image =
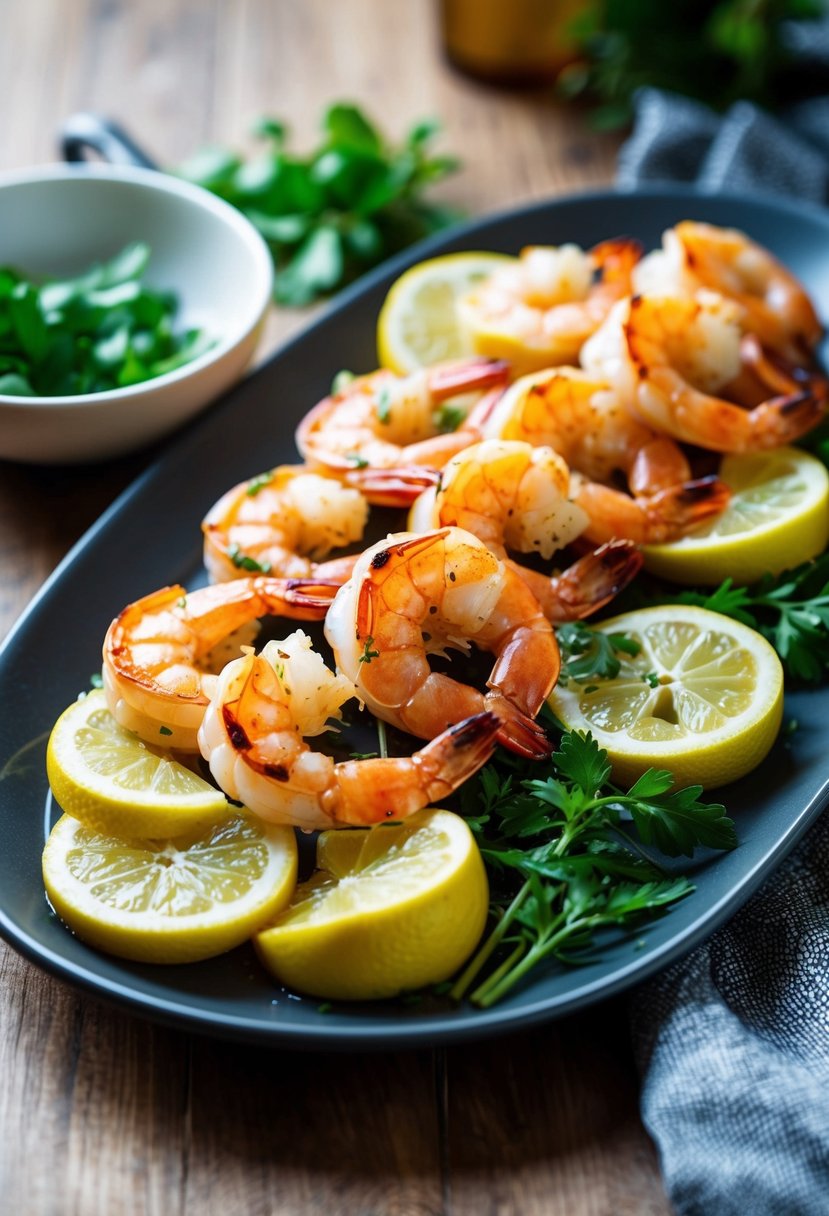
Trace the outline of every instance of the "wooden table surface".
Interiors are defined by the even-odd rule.
[[[529,1033],[456,1048],[370,1056],[306,1055],[229,1045],[153,1025],[71,991],[0,945],[0,1209],[18,1216],[225,1216],[270,1214],[511,1216],[656,1216],[669,1212],[651,1142],[640,1123],[624,1001],[613,1001]],[[505,92],[470,81],[450,69],[441,57],[435,6],[428,0],[235,0],[31,0],[3,6],[0,72],[6,94],[0,140],[0,168],[15,168],[56,159],[55,133],[63,116],[82,108],[120,117],[162,163],[173,163],[209,141],[246,147],[250,121],[264,111],[287,119],[301,143],[310,139],[324,104],[339,97],[361,101],[397,136],[413,118],[437,113],[446,123],[445,148],[462,152],[465,171],[442,188],[442,195],[475,214],[611,181],[616,143],[590,132],[579,113],[558,107],[547,92]],[[0,463],[0,638],[68,548],[148,461],[146,454],[91,468],[47,469]],[[307,321],[308,314],[273,312],[265,351]]]

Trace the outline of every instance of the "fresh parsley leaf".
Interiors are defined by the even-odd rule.
[[[254,558],[244,553],[237,542],[233,542],[228,546],[227,555],[234,566],[252,573],[261,573],[266,574],[270,571],[271,567],[270,563],[266,561],[261,563]]]
[[[568,732],[562,736],[559,749],[552,757],[552,761],[559,771],[589,797],[594,797],[610,776],[611,767],[607,759],[607,754],[598,744],[589,732],[585,735],[575,732]]]
[[[377,397],[376,411],[378,420],[382,425],[388,425],[391,420],[391,404],[392,400],[390,390],[384,387],[379,390]]]
[[[0,392],[17,396],[49,396],[94,393],[139,383],[164,374],[198,357],[214,343],[202,330],[177,331],[173,324],[178,304],[173,293],[152,291],[141,283],[151,253],[147,244],[136,242],[126,246],[109,261],[92,267],[73,278],[39,283],[12,268],[0,268]]]
[[[581,621],[565,623],[555,628],[562,659],[560,681],[565,684],[570,679],[582,682],[592,677],[614,678],[620,673],[624,656],[636,657],[641,648],[635,640],[623,634],[607,634],[591,628]]]
[[[373,649],[374,638],[370,636],[364,640],[363,654],[359,658],[359,663],[369,663],[375,658],[380,656],[379,650]]]
[[[695,98],[720,111],[741,98],[768,108],[797,100],[809,85],[793,67],[791,40],[785,37],[784,24],[822,18],[825,10],[819,0],[683,0],[673,4],[647,3],[627,4],[612,0],[595,0],[568,23],[567,33],[578,52],[557,78],[558,89],[566,97],[582,96],[595,104],[591,117],[594,128],[608,130],[625,126],[630,121],[635,91],[645,84]]]
[[[260,491],[271,483],[273,479],[274,470],[270,470],[252,478],[248,483],[246,490],[246,496],[253,497],[257,496]]]
[[[445,402],[433,413],[433,423],[439,433],[452,433],[458,430],[467,417],[467,411],[462,407]]]
[[[637,790],[649,777],[651,770],[621,799],[632,816],[643,843],[654,845],[667,856],[692,855],[696,847],[701,846],[724,850],[734,848],[737,842],[733,821],[726,815],[725,807],[718,803],[707,804],[700,801],[702,786],[691,786],[681,790],[669,791],[670,779],[668,774],[656,773],[656,777],[669,777],[669,783],[660,790],[655,780],[651,781],[649,794]]]
[[[698,605],[727,615],[757,630],[775,647],[790,677],[809,683],[821,683],[829,677],[829,551],[815,559],[778,575],[767,574],[757,583],[749,587],[736,587],[730,577],[710,593],[689,590],[680,592],[659,589],[646,596],[639,596],[640,603],[677,603]]]
[[[209,148],[179,167],[178,174],[216,193],[247,216],[268,243],[275,263],[275,297],[278,303],[302,306],[339,288],[402,248],[458,220],[457,211],[425,200],[427,189],[458,169],[457,159],[434,154],[431,147],[441,128],[432,118],[415,124],[400,145],[391,144],[364,111],[350,103],[336,102],[323,113],[321,142],[304,156],[291,152],[286,124],[270,117],[260,118],[253,131],[264,143],[264,152],[244,162],[232,152]]]
[[[668,856],[691,855],[697,847],[728,849],[736,844],[734,826],[720,803],[702,803],[700,786],[676,790],[670,772],[648,769],[626,793],[609,783],[611,770],[606,753],[589,733],[564,732],[558,749],[546,764],[522,762],[523,768],[505,772],[503,760],[488,766],[462,791],[461,809],[467,813],[491,878],[494,926],[451,990],[456,1000],[468,994],[473,1002],[486,1007],[501,999],[539,963],[551,958],[569,966],[583,962],[601,947],[595,936],[602,927],[635,931],[647,917],[659,915],[693,889],[688,879],[664,872],[659,865],[622,826],[623,812],[629,815],[642,843]]]

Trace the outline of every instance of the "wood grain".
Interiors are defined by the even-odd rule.
[[[220,1043],[147,1023],[73,992],[0,946],[0,1210],[20,1216],[303,1216],[661,1216],[668,1212],[653,1149],[636,1115],[636,1085],[620,1001],[524,1035],[444,1051],[353,1056],[301,1055]],[[488,88],[448,70],[439,48],[435,5],[428,0],[235,0],[141,0],[27,0],[26,5],[1,0],[0,64],[8,117],[0,132],[0,169],[54,160],[60,120],[75,109],[97,110],[121,119],[162,164],[173,164],[207,141],[249,148],[248,124],[263,111],[288,119],[301,146],[311,140],[323,105],[335,98],[354,98],[381,116],[389,135],[398,137],[417,115],[440,114],[447,128],[445,147],[463,153],[465,171],[440,189],[472,214],[610,181],[615,142],[589,132],[578,113],[557,107],[548,92],[512,93]],[[147,452],[104,466],[58,470],[0,464],[0,637],[69,547],[152,456]],[[308,320],[308,313],[273,313],[264,352]]]

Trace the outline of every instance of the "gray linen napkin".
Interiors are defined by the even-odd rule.
[[[829,1216],[829,816],[828,812],[746,906],[704,945],[636,991],[630,1003],[634,1044],[642,1076],[641,1114],[658,1147],[667,1191],[679,1216]],[[771,115],[743,101],[721,116],[692,100],[651,89],[642,89],[636,97],[634,130],[620,152],[617,183],[627,188],[653,180],[694,181],[709,190],[764,191],[829,203],[829,22],[790,27],[787,36],[805,80],[822,81],[827,95],[809,97]]]

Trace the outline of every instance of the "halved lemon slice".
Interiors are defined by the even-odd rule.
[[[485,252],[469,252],[441,256],[416,264],[394,282],[385,300],[378,318],[377,338],[379,364],[399,374],[405,374],[438,362],[473,355],[473,347],[459,321],[456,306],[457,300],[490,275],[497,266],[512,260],[503,255]]]
[[[481,856],[465,820],[446,810],[433,809],[416,813],[401,823],[366,829],[330,831],[320,835],[317,847],[317,870],[308,882],[299,884],[293,900],[272,925],[256,935],[255,944],[265,966],[286,986],[312,995],[336,999],[369,999],[387,997],[449,978],[472,953],[484,929],[488,905],[488,885]]]
[[[829,541],[829,473],[821,461],[804,451],[787,446],[772,451],[724,456],[719,474],[734,494],[725,512],[701,529],[673,543],[645,546],[645,567],[658,576],[684,584],[716,585],[730,575],[737,584],[751,584],[767,572],[775,574],[811,559],[823,551]]]
[[[63,811],[95,830],[123,837],[142,836],[169,837],[200,830],[227,817],[229,806],[224,794],[163,750],[153,748],[117,724],[107,708],[103,691],[94,690],[66,709],[54,726],[47,748],[47,772],[54,797]]]
[[[778,732],[783,713],[783,671],[778,656],[769,643],[754,630],[723,615],[694,606],[671,606],[642,609],[608,619],[593,627],[604,633],[624,633],[640,644],[639,654],[626,660],[616,678],[589,677],[582,682],[569,679],[555,688],[548,703],[567,728],[591,733],[608,754],[616,781],[630,786],[648,767],[669,770],[680,787],[698,783],[709,789],[731,782],[751,771],[766,756]]]
[[[267,824],[246,813],[234,813],[230,819],[198,836],[168,840],[125,840],[95,832],[67,814],[53,828],[43,854],[43,876],[47,893],[60,918],[80,939],[117,956],[153,963],[182,963],[208,958],[241,944],[288,902],[295,886],[297,858],[294,830]]]

